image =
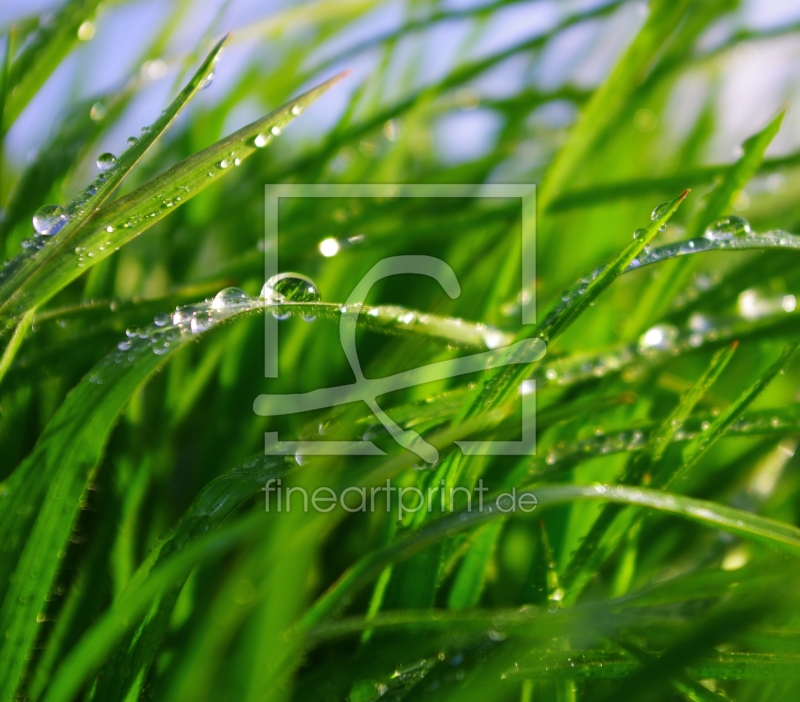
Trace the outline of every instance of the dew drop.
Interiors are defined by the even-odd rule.
[[[642,234],[644,234],[646,230],[642,228],[640,228],[635,230],[633,234],[633,238],[635,239],[639,238]]]
[[[291,302],[318,302],[321,298],[319,291],[311,279],[299,273],[287,272],[271,277],[262,288],[261,297],[270,303]]]
[[[136,144],[138,141],[137,137],[133,136],[129,136],[127,140],[127,146],[130,147]]]
[[[208,88],[212,83],[214,79],[214,72],[212,71],[202,80],[198,87],[199,90],[204,90]]]
[[[197,310],[192,316],[190,324],[190,329],[193,334],[200,333],[209,329],[213,325],[214,320],[211,314],[208,310]]]
[[[227,159],[222,159],[218,164],[218,165],[221,169],[225,169],[229,167],[231,162]]]
[[[56,234],[68,221],[68,216],[64,208],[58,205],[48,205],[43,207],[33,216],[32,220],[33,226],[37,233],[44,236]]]
[[[111,152],[107,152],[98,156],[96,163],[98,168],[102,171],[106,171],[113,167],[116,162],[116,158]]]
[[[162,313],[158,313],[154,318],[154,322],[155,326],[159,327],[163,327],[167,325],[171,320],[170,314]]]
[[[221,310],[238,306],[245,305],[251,301],[251,298],[241,289],[234,287],[229,287],[222,290],[216,294],[211,303],[212,309]]]
[[[254,140],[254,144],[257,148],[261,148],[267,145],[271,139],[271,136],[268,134],[258,134]]]
[[[278,125],[274,125],[270,130],[271,134],[274,136],[278,136],[281,132],[281,127]]]
[[[651,220],[654,221],[660,217],[668,208],[670,203],[663,203],[654,208],[651,214]]]
[[[732,239],[736,237],[745,236],[749,235],[752,231],[749,222],[744,218],[737,216],[726,216],[715,221],[707,228],[703,236],[707,239],[714,241]]]
[[[299,116],[303,111],[303,107],[301,105],[297,104],[291,108],[291,114],[295,116]]]

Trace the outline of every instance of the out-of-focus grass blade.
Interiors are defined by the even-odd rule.
[[[7,98],[2,121],[2,136],[6,132],[52,73],[57,68],[79,40],[79,29],[84,22],[92,22],[103,0],[68,0],[57,13],[46,22],[42,21],[20,53],[13,61],[10,67]]]
[[[264,146],[309,105],[346,74],[343,73],[310,90],[263,118],[241,129],[202,151],[182,161],[134,191],[97,211],[91,218],[91,222],[72,237],[68,245],[76,250],[69,254],[50,257],[49,265],[36,267],[24,279],[24,283],[0,309],[0,313],[16,314],[41,304],[90,267],[100,262],[190,199],[221,176],[231,171],[245,159]],[[198,72],[196,79],[205,75]]]
[[[546,211],[556,196],[560,194],[599,138],[614,121],[629,102],[634,92],[649,70],[662,47],[683,18],[690,3],[685,0],[657,0],[648,6],[649,15],[643,27],[603,84],[593,95],[572,131],[565,145],[549,169],[542,186],[537,193],[537,205],[540,211]]]
[[[0,319],[13,317],[37,306],[83,272],[83,258],[76,255],[75,248],[87,239],[87,228],[97,227],[98,210],[159,137],[169,126],[188,102],[203,85],[217,60],[227,36],[215,46],[191,80],[162,115],[106,170],[67,207],[68,219],[52,237],[42,237],[38,245],[22,252],[0,274]],[[117,247],[116,237],[107,236],[102,251],[109,256]],[[57,276],[50,272],[54,268],[58,270],[69,270],[74,274]],[[103,225],[105,234],[111,234],[115,228],[107,223]],[[99,259],[86,263],[87,268]]]

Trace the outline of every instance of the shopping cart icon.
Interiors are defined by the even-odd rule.
[[[515,364],[530,364],[540,360],[546,353],[546,344],[539,338],[524,339],[500,348],[430,364],[382,378],[371,379],[365,378],[357,355],[355,333],[358,315],[370,289],[377,281],[390,276],[411,274],[424,275],[435,279],[452,299],[457,298],[461,290],[455,273],[447,263],[435,257],[416,255],[390,257],[379,261],[356,286],[344,305],[340,321],[340,342],[355,377],[354,383],[297,394],[263,394],[257,397],[253,406],[256,414],[267,417],[292,414],[337,406],[354,402],[364,402],[397,443],[430,464],[438,462],[438,450],[415,431],[401,428],[377,403],[377,398],[393,391],[431,382]],[[533,381],[523,381],[520,387],[522,406],[522,438],[518,441],[455,441],[465,455],[529,455],[535,453],[535,386]],[[278,432],[265,432],[265,453],[275,455],[385,455],[384,451],[369,440],[341,441],[278,441]]]

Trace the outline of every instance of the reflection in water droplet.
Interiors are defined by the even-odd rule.
[[[293,302],[318,302],[321,298],[319,291],[311,279],[299,273],[285,272],[272,277],[266,282],[261,291],[261,298],[270,303]]]
[[[116,157],[111,153],[107,152],[98,156],[96,163],[98,168],[102,171],[106,171],[113,167],[116,162]]]
[[[48,205],[43,207],[33,216],[32,221],[33,226],[37,233],[44,236],[56,234],[67,222],[69,218],[64,208],[58,205]]]
[[[715,221],[707,228],[704,234],[705,238],[713,241],[729,239],[736,237],[749,235],[752,231],[749,222],[744,218],[737,216],[726,216]]]

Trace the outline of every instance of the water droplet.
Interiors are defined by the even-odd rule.
[[[254,144],[257,148],[261,148],[268,144],[272,137],[268,134],[260,134],[255,137]]]
[[[212,83],[214,79],[214,72],[212,71],[202,80],[198,87],[199,90],[204,90],[208,88]]]
[[[48,205],[43,207],[33,216],[32,220],[33,226],[37,233],[44,236],[56,234],[68,221],[68,215],[63,207],[56,205]]]
[[[106,228],[106,230],[108,233],[112,233],[114,231],[114,227],[112,225],[108,225]]]
[[[234,166],[238,166],[237,167],[241,164],[241,159],[237,157],[237,158],[234,159]]]
[[[278,136],[281,132],[281,127],[278,125],[274,125],[270,130],[271,134],[274,136]]]
[[[666,202],[668,203],[663,203],[659,205],[652,211],[651,216],[651,220],[654,221],[664,214],[668,207],[670,203]]]
[[[137,137],[133,136],[128,137],[126,144],[127,143],[128,147],[135,145],[138,141]]]
[[[241,289],[234,287],[229,287],[222,290],[216,294],[211,303],[212,309],[221,310],[237,306],[245,305],[251,301],[251,298]]]
[[[200,333],[210,328],[214,321],[211,312],[207,310],[198,310],[191,316],[190,328],[192,333]]]
[[[707,228],[704,234],[705,238],[713,241],[731,239],[736,237],[749,235],[752,231],[749,222],[744,218],[737,216],[726,216],[715,221]]]
[[[222,159],[218,164],[218,165],[221,169],[225,169],[229,167],[230,165],[230,161],[226,159]]]
[[[633,234],[633,238],[635,239],[639,238],[642,234],[644,234],[646,230],[642,228],[640,228],[635,230]]]
[[[96,163],[98,168],[102,171],[106,171],[113,167],[116,162],[116,158],[111,152],[107,152],[98,156]]]
[[[322,298],[316,286],[310,278],[298,273],[287,272],[271,277],[262,288],[261,297],[270,303],[291,302],[317,302]]]

